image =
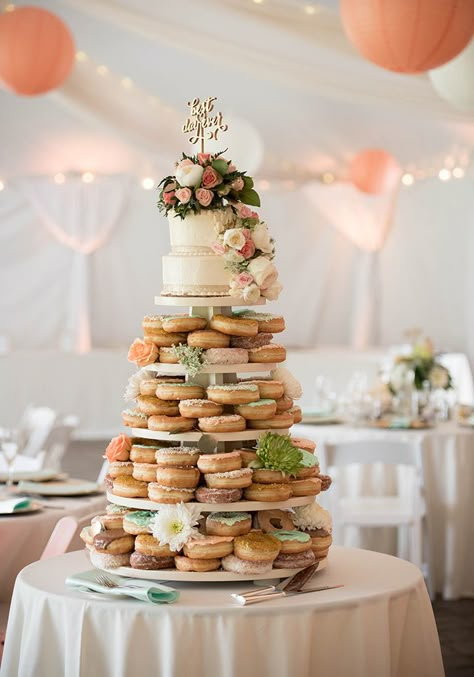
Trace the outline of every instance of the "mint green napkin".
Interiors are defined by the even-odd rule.
[[[78,588],[87,588],[95,592],[102,593],[119,597],[125,596],[135,598],[139,600],[154,603],[172,603],[178,600],[179,596],[179,591],[165,585],[140,579],[122,577],[115,574],[105,573],[97,569],[93,569],[88,571],[72,575],[67,578],[65,582],[67,586]],[[104,575],[115,583],[123,587],[109,588],[97,582],[97,576]]]
[[[15,513],[13,512],[24,510],[30,507],[31,503],[30,499],[26,497],[16,497],[11,499],[0,500],[0,514],[4,514]]]

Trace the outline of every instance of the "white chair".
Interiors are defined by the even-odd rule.
[[[57,418],[57,412],[50,408],[45,406],[29,405],[24,412],[17,427],[18,442],[19,446],[18,453],[23,456],[32,458],[37,457],[44,447],[45,440],[47,439],[54,425]]]
[[[56,423],[50,431],[48,437],[44,440],[43,447],[44,454],[42,464],[43,468],[58,470],[60,469],[62,459],[69,445],[73,433],[79,424],[79,418],[71,415],[56,421]]]
[[[109,467],[109,463],[108,459],[104,459],[96,481],[99,486],[101,486],[108,472]]]
[[[335,443],[326,443],[324,447],[328,472],[332,474],[334,479],[329,498],[332,510],[335,533],[340,532],[342,543],[344,539],[344,528],[349,525],[360,527],[405,527],[408,531],[408,559],[419,567],[423,569],[423,518],[426,514],[422,491],[421,453],[408,442],[367,440]],[[380,463],[392,466],[410,466],[406,470],[406,480],[403,487],[403,493],[396,496],[370,496],[344,497],[338,494],[338,468],[351,465],[367,466]]]

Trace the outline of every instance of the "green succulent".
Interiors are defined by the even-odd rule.
[[[268,432],[259,438],[256,449],[257,459],[251,466],[256,467],[282,471],[290,475],[296,475],[299,470],[303,467],[303,455],[301,451],[294,446],[289,435],[281,435],[277,433]]]

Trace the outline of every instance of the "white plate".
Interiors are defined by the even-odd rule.
[[[40,470],[35,470],[13,471],[11,475],[13,482],[28,481],[44,482],[56,478],[60,476],[57,470],[49,469],[42,469]],[[8,478],[8,473],[3,471],[0,474],[0,482],[6,482]]]
[[[2,512],[0,508],[0,516],[12,516],[30,513],[39,511],[43,509],[43,507],[40,503],[32,501],[27,507],[15,510],[14,512]]]
[[[18,490],[22,492],[47,496],[76,496],[92,494],[99,490],[99,485],[95,482],[91,482],[78,479],[69,479],[64,481],[42,483],[36,482],[23,481],[19,483]]]

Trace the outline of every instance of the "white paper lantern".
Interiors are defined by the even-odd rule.
[[[467,48],[451,61],[444,65],[436,69],[429,71],[429,76],[433,87],[440,97],[444,99],[457,108],[465,110],[474,110],[474,39],[469,44]]]

